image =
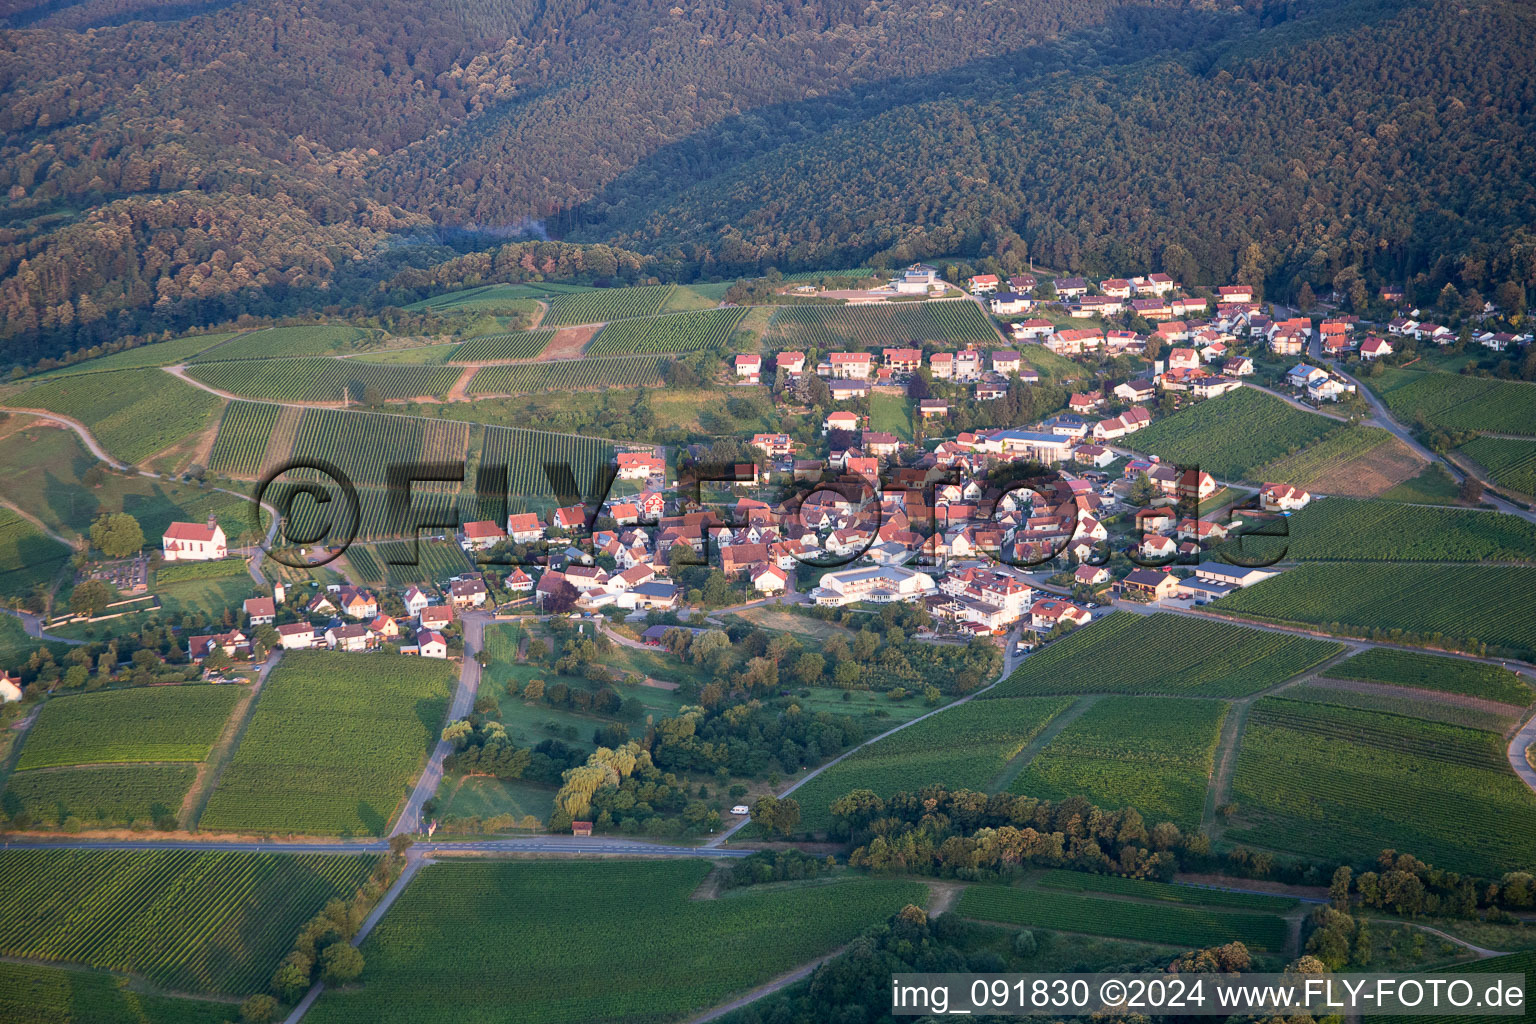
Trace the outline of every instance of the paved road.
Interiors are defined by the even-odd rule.
[[[481,669],[477,657],[482,647],[484,624],[491,616],[486,613],[467,613],[461,619],[464,641],[464,653],[459,684],[450,706],[447,721],[451,722],[466,717],[473,708],[481,677]],[[436,792],[441,781],[444,762],[453,745],[440,739],[435,747],[391,833],[397,835],[419,832],[422,828],[421,808]]]
[[[1533,716],[1513,737],[1508,747],[1507,754],[1512,769],[1532,790],[1536,792],[1536,771],[1526,756],[1526,751],[1536,744],[1536,716]]]
[[[11,411],[25,413],[62,424],[76,432],[89,450],[101,460],[120,470],[127,469],[127,465],[114,460],[97,441],[85,425],[75,419],[41,409],[32,409],[8,405],[4,407]]]

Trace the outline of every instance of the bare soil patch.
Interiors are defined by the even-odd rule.
[[[1393,438],[1388,442],[1380,445],[1319,478],[1312,486],[1321,493],[1352,497],[1374,497],[1417,476],[1427,463],[1401,440]]]
[[[559,328],[546,347],[534,361],[538,362],[578,358],[582,356],[587,345],[596,336],[602,325],[598,324]]]

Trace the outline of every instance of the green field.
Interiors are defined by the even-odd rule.
[[[1307,670],[1343,650],[1337,643],[1250,629],[1224,622],[1163,613],[1146,616],[1120,612],[1095,621],[1035,653],[984,699],[1031,694],[1081,693],[1165,694],[1210,697],[1237,697],[1257,692]]]
[[[1421,416],[1431,424],[1451,429],[1536,436],[1536,384],[1439,372],[1414,373],[1413,379],[1382,394],[1383,400],[1398,420],[1406,424],[1414,424]]]
[[[587,353],[592,356],[611,356],[641,354],[682,353],[723,348],[748,311],[741,308],[710,309],[625,320],[605,325],[588,347]]]
[[[1459,451],[1482,466],[1495,483],[1526,495],[1536,495],[1536,441],[1480,437],[1461,447]]]
[[[1166,461],[1182,465],[1195,465],[1219,479],[1235,480],[1250,479],[1254,469],[1287,454],[1292,447],[1301,448],[1340,428],[1340,422],[1319,415],[1303,412],[1268,394],[1246,387],[1222,396],[1198,402],[1122,440],[1128,448],[1161,456]]]
[[[175,563],[161,566],[153,571],[153,579],[157,587],[194,580],[220,579],[247,575],[247,562],[243,557],[236,557],[200,562]]]
[[[36,585],[52,581],[69,560],[72,553],[70,548],[41,532],[37,527],[8,508],[0,506],[0,598],[28,596]]]
[[[1288,897],[1204,888],[1188,885],[1164,883],[1115,875],[1099,875],[1080,871],[1050,870],[1040,876],[1038,883],[1042,887],[1076,892],[1097,893],[1166,902],[1233,909],[1284,913],[1297,907],[1299,901]]]
[[[213,346],[235,337],[234,331],[184,337],[162,342],[139,346],[39,374],[38,379],[114,370],[162,366],[178,364]]]
[[[813,347],[822,352],[846,348],[874,348],[930,342],[949,347],[970,343],[991,344],[1000,342],[997,332],[977,304],[969,301],[927,301],[855,306],[783,306],[777,309],[763,338],[775,348]]]
[[[465,778],[457,788],[443,813],[455,817],[491,817],[509,814],[518,820],[530,814],[541,822],[547,821],[553,810],[555,789],[518,779],[505,780],[487,776]]]
[[[899,792],[915,792],[927,785],[941,784],[950,789],[983,790],[1031,740],[1071,703],[1065,699],[1029,698],[999,702],[972,701],[946,710],[860,750],[804,784],[793,793],[802,810],[802,829],[808,832],[824,831],[832,823],[829,804],[856,789],[870,789],[885,799]]]
[[[29,657],[34,650],[44,647],[49,648],[57,660],[69,649],[65,644],[40,640],[27,635],[21,621],[11,615],[0,613],[0,667],[15,669]]]
[[[253,718],[199,821],[202,828],[323,834],[383,834],[441,728],[457,672],[454,663],[401,657],[320,652],[290,652],[264,685]]]
[[[630,318],[653,316],[660,312],[673,287],[669,284],[609,289],[595,289],[556,297],[540,325],[548,327],[605,322]]]
[[[1298,560],[1478,561],[1536,561],[1536,524],[1514,516],[1488,510],[1406,505],[1388,501],[1331,497],[1314,501],[1288,518],[1288,557]]]
[[[205,351],[195,362],[254,359],[284,359],[297,356],[331,355],[355,349],[372,336],[369,331],[349,325],[305,325],[269,328],[248,332],[231,341]]]
[[[337,1024],[450,1020],[467,1024],[566,1022],[648,1024],[683,1019],[838,947],[907,903],[924,904],[928,890],[918,882],[852,878],[825,884],[748,888],[717,899],[689,899],[711,869],[704,860],[635,862],[608,859],[600,863],[460,862],[430,865],[417,877],[361,947],[367,962],[359,990],[325,993],[306,1019],[316,1024]]]
[[[205,759],[244,690],[234,685],[186,685],[129,689],[55,697],[44,705],[27,736],[17,770],[69,765],[161,761],[197,762]]]
[[[1262,620],[1324,626],[1336,623],[1358,633],[1393,638],[1399,630],[1416,636],[1400,638],[1407,642],[1435,644],[1439,638],[1464,644],[1473,641],[1527,655],[1536,650],[1536,623],[1528,611],[1536,597],[1536,567],[1475,565],[1454,566],[1407,565],[1373,562],[1305,564],[1221,599],[1222,612]]]
[[[1329,678],[1356,680],[1458,694],[1522,706],[1530,704],[1533,697],[1531,688],[1520,675],[1505,668],[1471,660],[1374,647],[1334,665],[1326,673]]]
[[[254,477],[260,471],[267,446],[282,407],[274,404],[233,401],[226,406],[209,458],[208,469],[214,472],[237,476]]]
[[[160,996],[133,990],[122,978],[99,972],[0,962],[0,1024],[227,1024],[232,1012],[228,1003]]]
[[[470,363],[475,362],[534,358],[542,351],[554,335],[553,330],[539,330],[488,335],[469,339],[454,347],[446,361],[450,363]]]
[[[1239,748],[1231,795],[1240,810],[1228,830],[1228,839],[1335,860],[1359,862],[1372,859],[1384,848],[1400,849],[1442,868],[1496,875],[1526,864],[1536,839],[1536,796],[1509,770],[1502,735],[1391,714],[1267,697],[1250,709]]]
[[[0,952],[8,956],[63,962],[139,974],[165,989],[185,992],[242,995],[264,989],[279,959],[291,947],[299,927],[334,897],[351,897],[373,870],[377,857],[327,854],[276,855],[260,853],[175,851],[69,851],[8,850],[0,855]]]
[[[1240,940],[1253,949],[1278,952],[1284,950],[1287,930],[1284,920],[1275,915],[1168,906],[1038,889],[975,884],[963,890],[955,911],[965,917],[1043,928],[1162,943],[1189,948],[1207,947]]]
[[[188,375],[210,387],[245,398],[275,401],[312,402],[363,401],[371,389],[376,389],[379,398],[386,401],[428,396],[442,397],[456,382],[462,371],[450,366],[380,364],[349,360],[313,357],[272,360],[255,359],[198,363],[187,370]]]
[[[80,421],[109,453],[126,463],[136,463],[209,425],[221,405],[219,398],[186,384],[160,369],[146,368],[65,377],[39,384],[7,399],[6,404],[16,407],[45,409]]]
[[[49,827],[73,826],[76,821],[83,827],[104,827],[122,825],[171,827],[197,774],[196,764],[145,765],[124,764],[95,767],[17,771],[10,775],[0,802],[12,820],[27,814],[36,823]]]
[[[1416,476],[1384,492],[1381,497],[1388,500],[1421,504],[1444,505],[1456,504],[1459,497],[1459,488],[1456,482],[1440,463],[1431,463]]]
[[[1069,725],[1034,757],[1010,787],[1013,792],[1053,801],[1081,795],[1103,808],[1136,807],[1149,823],[1170,820],[1187,829],[1196,826],[1200,820],[1221,725],[1227,710],[1225,702],[1141,697],[1117,697],[1100,700]]]
[[[660,356],[639,356],[630,358],[560,360],[554,362],[485,367],[476,372],[465,391],[469,396],[615,388],[658,387],[662,382],[661,369],[668,360]]]
[[[870,413],[870,429],[877,432],[885,432],[893,434],[903,441],[911,442],[913,435],[913,415],[906,396],[873,391],[869,397]]]

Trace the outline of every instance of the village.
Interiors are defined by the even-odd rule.
[[[598,502],[462,524],[453,538],[479,570],[382,595],[343,581],[306,593],[279,584],[246,600],[237,629],[189,637],[187,655],[199,663],[216,652],[211,672],[263,650],[382,651],[431,658],[458,656],[455,621],[462,611],[483,608],[634,620],[659,631],[728,608],[767,602],[810,610],[911,601],[926,607],[935,642],[987,637],[1026,650],[1085,623],[1115,604],[1201,606],[1277,574],[1276,568],[1230,564],[1218,550],[1240,533],[1305,507],[1313,496],[1284,481],[1266,481],[1254,494],[1122,442],[1177,409],[1253,386],[1310,408],[1347,399],[1358,391],[1350,375],[1319,365],[1348,356],[1357,367],[1393,354],[1395,338],[1446,344],[1448,330],[1402,317],[1378,332],[1353,317],[1276,317],[1243,285],[1224,286],[1208,297],[1190,296],[1166,274],[1105,279],[972,276],[969,297],[1001,320],[1012,347],[892,345],[873,351],[780,352],[737,355],[731,368],[741,384],[771,383],[782,401],[795,402],[814,378],[831,399],[815,441],[762,432],[742,440],[753,461],[737,463],[704,494],[685,494],[677,485],[681,462],[705,453],[632,446],[615,457],[616,489]],[[964,386],[982,403],[1041,380],[1036,351],[1079,365],[1066,408],[1026,425],[946,432],[951,404],[928,388]],[[161,542],[165,561],[213,560],[229,555],[222,529],[210,523],[174,523]],[[909,398],[915,437],[872,429],[867,400],[874,393]],[[931,266],[909,267],[887,287],[897,297],[953,291]],[[1129,310],[1154,326],[1147,334],[1105,327],[1102,318]],[[708,598],[682,579],[691,569],[716,579]],[[1478,341],[1489,346],[1528,343],[1526,338],[1494,336]]]

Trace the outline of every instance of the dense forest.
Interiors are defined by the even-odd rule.
[[[1480,288],[1536,279],[1536,86],[1529,71],[1536,13],[1514,0],[1252,0],[1220,6],[1207,0],[967,0],[946,4],[714,0],[689,6],[645,0],[465,0],[442,6],[391,0],[251,0],[235,3],[157,0],[24,1],[6,6],[0,37],[0,334],[9,361],[26,362],[119,337],[255,315],[378,306],[455,277],[441,262],[526,277],[541,271],[469,252],[529,233],[615,248],[552,261],[584,280],[719,278],[762,270],[881,264],[946,255],[1091,271],[1162,269],[1208,284],[1240,275],[1285,290],[1357,273],[1373,280]]]

